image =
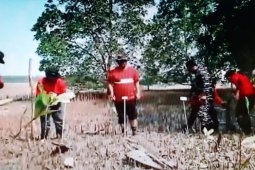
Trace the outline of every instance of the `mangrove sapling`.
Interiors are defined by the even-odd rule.
[[[21,134],[22,129],[26,129],[31,123],[39,117],[42,116],[55,112],[57,110],[51,110],[50,107],[56,105],[60,102],[63,102],[70,101],[71,98],[75,97],[74,93],[69,91],[70,92],[68,92],[58,95],[56,93],[52,93],[52,92],[47,94],[43,87],[39,87],[41,92],[35,99],[35,110],[34,117],[26,124],[21,128],[17,134],[12,137],[15,139]]]
[[[27,108],[24,109],[26,110],[24,110],[22,115],[21,116],[20,121],[20,125],[18,134],[20,134],[22,129],[22,123],[23,117],[25,114],[27,110]]]

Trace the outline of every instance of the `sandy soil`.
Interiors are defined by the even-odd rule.
[[[30,95],[31,93],[31,89],[28,83],[5,83],[3,89],[0,89],[0,99],[3,99],[7,97],[12,98],[17,96]],[[34,82],[32,88],[35,89],[36,85]]]
[[[53,123],[50,138],[44,142],[37,140],[30,139],[31,132],[29,128],[22,130],[21,136],[13,140],[13,135],[17,133],[20,127],[21,119],[23,126],[31,117],[31,104],[29,101],[21,102],[14,102],[0,107],[0,170],[15,169],[13,170],[55,169],[67,169],[63,161],[67,158],[72,158],[74,162],[73,169],[77,170],[112,169],[118,170],[125,169],[147,169],[149,168],[127,158],[127,153],[132,150],[138,149],[151,155],[159,162],[163,169],[232,169],[240,167],[244,169],[253,169],[255,166],[255,160],[253,150],[244,148],[240,149],[242,138],[237,135],[213,135],[212,138],[201,134],[192,134],[188,135],[179,133],[159,133],[151,131],[147,128],[143,129],[139,129],[138,135],[133,137],[129,129],[126,137],[123,137],[118,127],[115,113],[113,113],[110,103],[103,100],[74,101],[66,106],[66,123],[63,142],[52,138],[55,136]],[[0,91],[8,95],[22,94],[30,91],[28,85],[15,85],[5,85],[6,89]],[[57,154],[57,147],[52,142],[62,143],[70,149],[65,153]],[[38,137],[40,132],[39,129],[40,124],[37,119],[34,123],[34,136]],[[27,108],[27,111],[23,114]]]

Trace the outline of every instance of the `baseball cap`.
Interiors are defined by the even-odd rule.
[[[117,56],[116,62],[117,60],[117,62],[122,61],[127,61],[128,60],[126,56],[122,55]]]
[[[186,62],[186,67],[190,67],[197,66],[196,62],[194,60],[190,60]]]
[[[0,63],[5,64],[4,59],[3,61],[4,55],[4,53],[0,51]]]
[[[56,68],[46,68],[45,73],[46,77],[55,78],[60,77],[59,70]]]

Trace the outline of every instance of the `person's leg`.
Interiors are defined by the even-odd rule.
[[[201,128],[202,132],[205,127],[209,132],[210,129],[214,129],[215,131],[214,127],[215,128],[214,122],[210,114],[209,113],[210,105],[208,104],[204,104],[199,107],[198,116],[199,120],[200,119],[201,124]]]
[[[196,119],[198,110],[199,110],[199,106],[195,105],[192,105],[191,107],[191,111],[189,116],[188,119],[188,128],[191,129]]]
[[[236,115],[237,121],[242,131],[246,134],[250,134],[251,132],[251,121],[248,113],[248,109],[246,105],[245,97],[241,97],[237,102],[236,109]]]
[[[50,114],[47,115],[41,116],[40,115],[41,129],[41,133],[40,137],[41,139],[45,139],[45,138],[47,139],[50,128]]]
[[[62,137],[63,119],[63,115],[61,109],[60,111],[60,107],[59,110],[56,111],[52,113],[52,117],[55,125],[56,133],[57,138],[61,138]]]
[[[217,112],[214,107],[215,106],[211,106],[210,110],[209,108],[209,113],[213,121],[213,128],[216,132],[218,130],[219,124],[217,113]]]
[[[253,109],[255,101],[255,97],[253,94],[252,96],[248,96],[249,104],[249,112]]]
[[[136,100],[130,100],[132,101],[127,101],[127,108],[126,106],[127,112],[125,113],[127,113],[129,121],[130,127],[131,125],[132,134],[133,136],[137,134],[136,133],[138,125],[137,117],[138,113],[137,115],[136,104]]]
[[[123,134],[124,132],[124,103],[122,102],[115,102],[115,106],[118,116],[118,123],[121,127],[122,131]]]

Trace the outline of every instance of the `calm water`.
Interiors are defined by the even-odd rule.
[[[5,83],[27,83],[29,81],[28,76],[2,76],[3,79]],[[37,76],[32,78],[34,80],[32,81],[37,81],[40,77],[41,76]]]

